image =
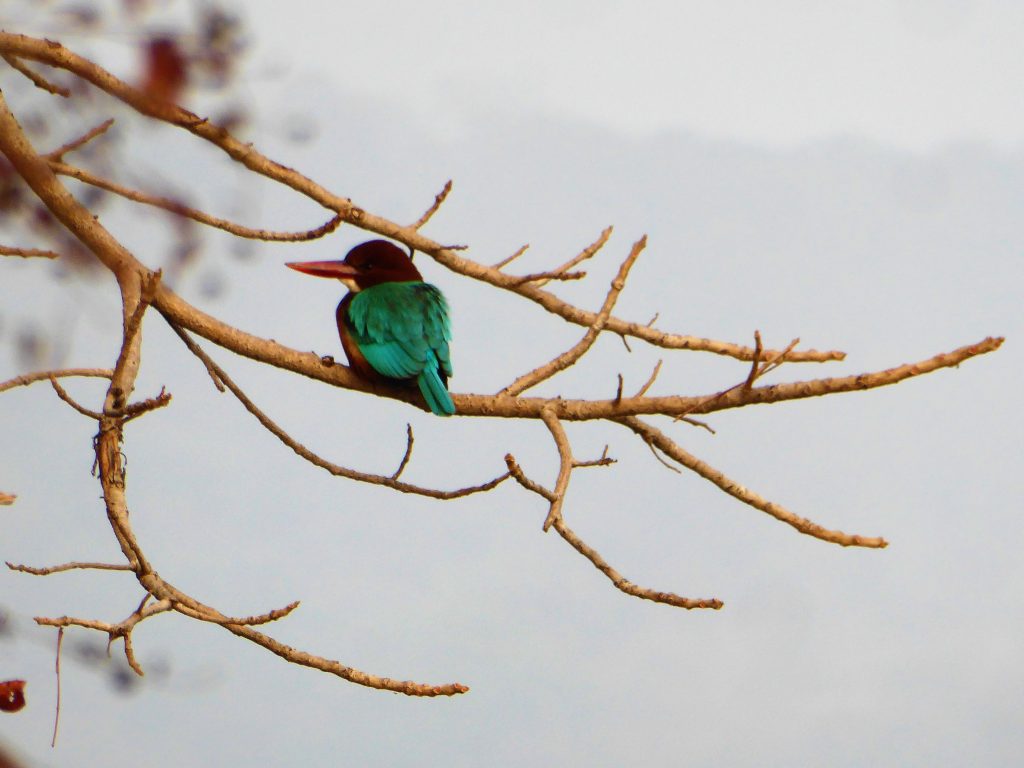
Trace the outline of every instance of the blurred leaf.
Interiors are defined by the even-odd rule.
[[[24,694],[25,680],[14,679],[0,682],[0,711],[12,713],[19,711],[24,708],[26,702]]]
[[[156,37],[145,43],[144,79],[139,87],[151,97],[163,102],[179,102],[188,81],[188,63],[184,54],[175,40],[169,37]]]

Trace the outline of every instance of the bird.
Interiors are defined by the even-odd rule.
[[[438,416],[451,416],[456,410],[447,388],[448,378],[453,375],[449,346],[451,331],[448,303],[440,289],[424,280],[408,254],[392,243],[384,240],[372,240],[353,247],[342,260],[286,263],[287,267],[308,275],[339,279],[349,290],[337,306],[336,321],[342,346],[351,367],[361,376],[370,380],[392,380],[417,385],[430,411]]]

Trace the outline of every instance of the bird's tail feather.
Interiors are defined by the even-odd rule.
[[[445,385],[440,378],[436,362],[428,360],[428,365],[417,377],[418,386],[428,406],[433,413],[440,416],[448,416],[454,414],[456,409]]]

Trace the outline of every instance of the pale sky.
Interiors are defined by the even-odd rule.
[[[326,2],[249,4],[268,26],[260,47],[290,60],[298,72],[328,69],[345,88],[398,104],[428,122],[472,118],[482,107],[501,113],[538,113],[582,120],[635,133],[682,130],[761,144],[788,144],[837,135],[857,136],[916,151],[955,141],[979,141],[1020,148],[1024,130],[1024,51],[1024,5],[1006,0],[845,0],[827,3],[788,0],[781,2],[582,2],[566,0],[474,4],[445,0],[438,2],[383,2],[349,6]],[[297,39],[302,55],[291,56]]]
[[[618,465],[574,476],[565,514],[572,527],[630,579],[655,588],[724,599],[722,612],[685,612],[626,597],[557,537],[540,532],[545,506],[516,487],[445,505],[340,481],[295,459],[210,379],[156,316],[147,318],[139,396],[171,390],[173,405],[129,425],[129,499],[137,535],[162,576],[227,613],[251,615],[301,598],[296,613],[269,629],[279,640],[378,674],[438,683],[459,680],[473,689],[455,700],[408,700],[293,667],[221,630],[167,615],[143,624],[134,643],[148,678],[129,696],[112,689],[103,670],[72,658],[86,631],[67,634],[60,746],[51,752],[53,633],[34,629],[30,616],[73,614],[118,621],[138,604],[140,589],[122,574],[73,573],[37,579],[0,570],[0,604],[14,616],[14,640],[0,643],[0,675],[29,679],[30,707],[0,719],[0,740],[41,765],[231,765],[243,758],[269,765],[506,766],[1015,766],[1024,750],[1024,584],[1020,391],[1024,225],[1021,6],[947,1],[932,3],[345,3],[246,3],[254,46],[246,85],[259,116],[248,137],[267,153],[386,218],[414,221],[449,177],[455,191],[425,231],[442,241],[470,244],[469,257],[492,263],[530,241],[523,272],[559,265],[611,223],[617,231],[585,282],[556,289],[584,306],[597,306],[628,245],[645,232],[651,238],[615,311],[666,330],[747,343],[758,328],[768,343],[845,349],[842,364],[784,367],[772,381],[854,373],[902,364],[998,334],[1009,338],[999,353],[884,390],[722,413],[708,419],[718,434],[662,423],[685,447],[754,490],[824,525],[890,539],[884,552],[844,549],[807,538],[728,497],[697,476],[669,472],[626,432],[572,424],[566,429],[582,457],[608,446]],[[448,488],[501,473],[509,450],[544,483],[554,481],[553,446],[540,425],[432,416],[266,369],[204,345],[267,413],[307,446],[340,463],[386,473],[398,465],[410,421],[418,439],[407,479]],[[92,425],[41,385],[0,395],[1,464],[0,490],[20,495],[0,516],[0,559],[37,564],[118,557],[90,471]],[[341,358],[332,316],[341,288],[286,271],[284,261],[336,258],[367,236],[345,226],[329,238],[302,245],[258,244],[242,263],[229,237],[210,236],[203,268],[175,286],[189,301],[252,333]],[[530,305],[476,286],[423,259],[417,264],[453,305],[455,392],[491,392],[576,342],[581,333]],[[10,340],[30,320],[62,323],[73,346],[68,365],[110,365],[120,326],[109,283],[55,282],[46,264],[0,260],[0,381],[19,374]],[[161,144],[121,178],[142,186],[157,178],[201,185],[215,213],[276,230],[316,226],[324,214],[180,142]],[[618,372],[638,387],[664,356],[656,391],[703,395],[743,380],[747,366],[708,355],[671,353],[607,339],[580,368],[539,392],[611,396]],[[159,264],[164,219],[124,207],[101,219],[147,264]],[[314,127],[310,143],[290,143],[281,127],[298,118]],[[212,301],[200,289],[209,272],[226,277],[227,293]],[[79,399],[94,406],[102,390],[93,382],[68,383]]]

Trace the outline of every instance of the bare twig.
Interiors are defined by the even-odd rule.
[[[601,456],[597,459],[587,460],[578,460],[574,459],[572,464],[573,468],[583,468],[608,466],[617,462],[617,460],[608,456],[609,447],[606,443]]]
[[[71,96],[70,90],[62,86],[55,85],[25,65],[18,57],[8,54],[3,54],[2,57],[11,67],[19,72],[31,81],[37,87],[54,95],[58,95],[66,98]]]
[[[397,480],[399,478],[406,467],[411,457],[414,441],[413,431],[411,425],[407,423],[407,445],[402,459],[397,469],[391,476],[392,480]]]
[[[5,256],[15,256],[25,258],[30,258],[34,257],[52,259],[59,258],[59,254],[53,251],[46,249],[24,248],[0,245],[0,255]]]
[[[175,609],[179,612],[200,620],[223,625],[231,624],[253,626],[261,625],[273,622],[285,617],[299,607],[301,601],[294,601],[283,607],[261,614],[243,618],[220,616],[210,616],[208,612],[196,610],[192,607],[184,604],[176,605]]]
[[[684,450],[659,430],[635,417],[624,417],[618,421],[632,430],[650,446],[656,448],[675,461],[708,480],[725,492],[752,507],[764,512],[789,525],[804,534],[826,541],[844,546],[854,546],[870,548],[883,548],[888,545],[884,538],[859,536],[825,528],[814,522],[799,516],[779,505],[765,499]]]
[[[109,369],[91,368],[75,368],[73,369],[61,369],[50,371],[42,371],[19,376],[0,383],[0,393],[19,386],[26,386],[36,382],[68,377],[93,377],[109,379],[112,375],[113,371]]]
[[[492,265],[491,269],[500,270],[516,259],[523,255],[530,246],[529,244],[525,244],[519,248],[519,249],[509,256]]]
[[[681,410],[680,413],[707,413],[755,404],[771,403],[844,392],[860,391],[895,384],[908,379],[949,367],[954,367],[973,357],[995,351],[1005,340],[1001,337],[989,337],[978,342],[913,363],[909,363],[880,371],[841,377],[835,377],[757,387],[747,390],[738,385],[715,395],[697,399],[693,405]],[[770,363],[780,362],[785,355],[786,349],[772,355]]]
[[[592,258],[607,242],[613,231],[613,227],[609,226],[602,231],[597,240],[587,246],[575,256],[548,273],[551,277],[541,277],[530,280],[536,287],[541,287],[552,279],[568,279],[564,277],[556,277],[565,274],[574,267],[585,260]],[[573,274],[578,274],[582,277],[586,275],[585,271]]]
[[[763,349],[761,336],[759,330],[755,330],[754,334],[755,342],[755,346],[754,353],[749,372],[746,380],[743,385],[745,389],[749,390],[759,375],[760,362]]]
[[[772,371],[778,368],[783,364],[788,361],[788,357],[799,343],[801,339],[795,338],[781,351],[769,357],[762,366],[756,377],[759,378]]]
[[[800,340],[795,339],[783,350],[773,354],[768,360],[761,364],[760,357],[762,352],[760,332],[755,331],[755,339],[756,343],[755,356],[745,381],[734,385],[704,399],[687,410],[675,415],[674,421],[686,420],[688,414],[698,410],[714,410],[713,406],[724,400],[726,396],[738,390],[748,394],[751,390],[754,382],[767,373],[782,365],[786,357]],[[701,426],[707,426],[700,422],[691,422]]]
[[[19,564],[14,564],[7,560],[6,564],[9,569],[33,575],[47,575],[77,569],[123,571],[132,571],[131,567],[126,564],[116,564],[97,562],[70,562],[59,565],[46,567],[35,567]]]
[[[610,579],[615,587],[629,595],[688,609],[703,608],[720,609],[723,605],[722,601],[715,599],[695,599],[687,598],[671,593],[655,591],[640,586],[626,579],[616,570],[608,564],[594,548],[588,545],[571,529],[566,525],[563,518],[560,516],[552,522],[552,526],[561,537]],[[520,485],[554,504],[557,498],[555,494],[527,477],[512,455],[507,453],[505,459],[511,475]]]
[[[93,139],[106,132],[114,123],[114,118],[109,118],[79,137],[68,142],[43,156],[50,161],[60,162],[65,155],[80,148]]]
[[[295,440],[258,408],[220,367],[180,328],[168,318],[168,322],[192,353],[202,360],[207,368],[215,373],[217,380],[221,381],[253,416],[270,432],[302,458],[334,475],[362,482],[381,485],[403,492],[444,500],[453,499],[491,490],[509,477],[507,473],[481,484],[450,491],[444,491],[413,485],[399,481],[396,476],[387,476],[372,474],[346,468],[323,459]]]
[[[652,442],[645,441],[654,458],[666,468],[678,474],[682,474],[682,470],[678,467],[667,461],[661,454]]]
[[[0,505],[12,505],[17,497],[15,494],[9,494],[4,492],[0,492]]]
[[[511,453],[505,455],[505,461],[509,471],[510,476],[523,487],[552,503],[554,503],[556,497],[552,492],[542,486],[526,476],[514,457]]]
[[[696,427],[704,429],[712,434],[718,434],[708,423],[686,416],[682,416],[678,420]]]
[[[662,367],[662,361],[660,358],[657,362],[648,379],[642,387],[638,390],[634,396],[636,398],[644,396],[654,383]]]
[[[174,606],[171,600],[165,599],[146,605],[150,594],[146,594],[136,609],[124,620],[116,624],[94,620],[64,616],[55,618],[38,617],[34,620],[41,626],[55,626],[61,629],[72,625],[104,632],[108,637],[108,644],[118,638],[123,640],[125,657],[128,664],[137,675],[144,676],[144,671],[135,656],[131,640],[131,633],[137,624],[149,617],[172,610]]]
[[[554,522],[561,519],[562,508],[574,461],[566,432],[552,410],[546,408],[541,414],[541,419],[548,428],[555,443],[559,456],[559,470],[548,513],[543,524],[543,530],[546,532]]]
[[[284,232],[248,227],[212,215],[186,205],[175,199],[148,194],[111,181],[85,170],[53,159],[50,164],[54,172],[108,191],[130,200],[165,210],[169,212],[224,231],[242,238],[273,242],[305,242],[320,238],[334,231],[342,222],[344,218],[337,214],[323,224],[309,230],[297,232]]]
[[[596,550],[584,542],[565,523],[560,517],[552,525],[563,539],[587,559],[600,571],[609,578],[617,589],[629,595],[686,609],[710,609],[717,610],[723,607],[723,602],[717,598],[705,599],[686,598],[673,593],[657,591],[642,587],[628,580],[620,573],[606,562]]]
[[[56,693],[55,718],[52,739],[50,748],[54,748],[57,740],[59,721],[61,706],[61,678],[60,661],[64,631],[64,627],[58,627],[55,660]]]
[[[542,282],[546,283],[552,280],[561,281],[569,281],[580,280],[586,277],[588,273],[581,271],[568,272],[560,271],[545,271],[519,276],[514,276],[513,280],[515,284],[523,284],[535,282]]]
[[[441,191],[435,196],[435,200],[427,210],[410,228],[413,230],[418,230],[424,226],[432,217],[444,202],[452,189],[452,181],[448,180]]]
[[[138,402],[129,404],[123,409],[122,414],[125,423],[140,416],[148,412],[167,406],[172,399],[172,395],[162,388],[157,396]]]
[[[56,378],[51,377],[50,382],[58,397],[84,416],[97,421],[101,418],[101,414],[95,411],[86,408],[75,401],[58,382]]]
[[[646,235],[634,244],[630,252],[621,265],[616,276],[612,282],[602,307],[592,324],[578,343],[568,350],[545,364],[521,376],[501,391],[498,396],[517,395],[572,365],[588,351],[602,331],[623,288],[630,269],[646,245]]]
[[[236,635],[250,640],[292,663],[316,669],[337,676],[354,683],[368,687],[421,697],[450,696],[466,693],[470,688],[460,683],[453,683],[441,685],[432,685],[392,679],[368,674],[335,661],[312,655],[283,644],[243,624],[224,624],[224,628]]]

